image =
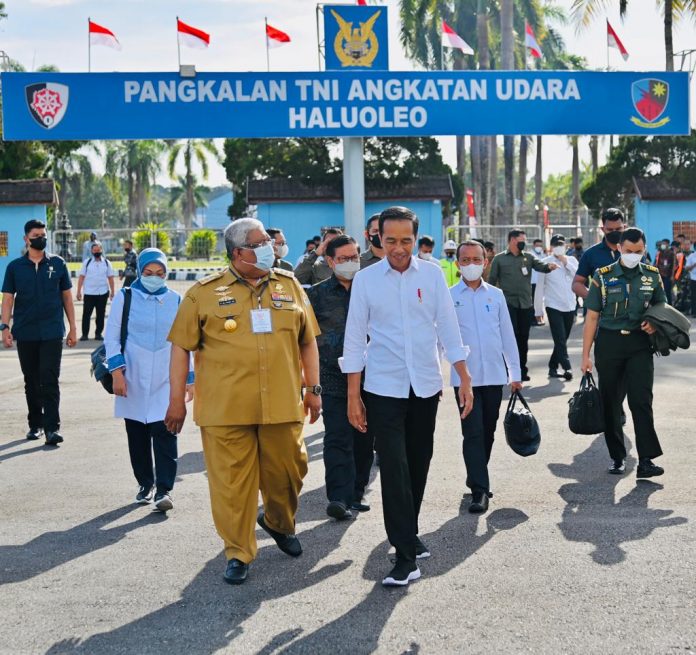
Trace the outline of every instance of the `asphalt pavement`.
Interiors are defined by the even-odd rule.
[[[493,493],[489,512],[477,517],[467,512],[459,423],[452,391],[446,388],[438,418],[435,451],[421,516],[421,533],[433,556],[421,565],[423,577],[405,589],[383,589],[379,580],[391,568],[382,520],[378,468],[366,499],[373,509],[350,522],[336,523],[325,515],[321,424],[306,427],[306,442],[311,461],[302,495],[297,526],[305,554],[289,559],[263,532],[257,531],[260,548],[246,584],[235,588],[223,582],[224,556],[212,523],[200,436],[190,417],[180,437],[179,476],[173,493],[175,508],[167,517],[132,502],[138,488],[131,474],[123,423],[113,418],[113,401],[89,375],[89,342],[65,351],[61,374],[64,443],[57,449],[24,440],[26,408],[16,350],[0,353],[0,653],[164,654],[389,653],[400,654],[487,653],[696,653],[696,348],[656,360],[655,418],[665,455],[657,461],[667,469],[662,479],[636,482],[634,450],[622,478],[605,473],[609,461],[602,437],[575,436],[567,429],[567,402],[579,381],[548,380],[546,363],[552,346],[547,327],[532,329],[531,376],[525,392],[543,431],[540,453],[524,460],[508,449],[500,428],[490,464]],[[579,366],[581,324],[574,328],[571,343],[572,364]],[[630,415],[626,435],[634,434]]]

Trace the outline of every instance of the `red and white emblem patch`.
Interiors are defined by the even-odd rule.
[[[25,90],[27,103],[28,107],[33,118],[43,127],[47,129],[51,129],[57,126],[63,118],[68,107],[69,90],[66,85],[51,83],[41,83],[27,86]]]

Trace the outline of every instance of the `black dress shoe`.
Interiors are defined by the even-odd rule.
[[[524,374],[522,377],[522,381],[527,382],[531,381],[531,379],[528,374]]]
[[[89,339],[90,338],[86,335],[82,335],[80,338],[80,341],[88,341]]]
[[[647,478],[659,476],[664,474],[664,469],[661,467],[656,465],[648,458],[640,458],[636,473],[636,478]]]
[[[562,377],[567,381],[571,381],[573,379],[573,375],[571,370],[565,370]]]
[[[328,505],[326,511],[328,516],[335,519],[339,521],[352,519],[353,517],[352,513],[350,512],[345,504],[339,501],[331,501]]]
[[[489,498],[487,493],[482,491],[474,491],[472,494],[472,501],[467,510],[471,513],[483,513],[487,511],[489,506]]]
[[[359,512],[365,512],[370,511],[371,508],[370,505],[357,501],[355,501],[350,504],[350,509]]]
[[[282,551],[291,556],[296,557],[300,556],[302,553],[302,548],[298,538],[294,535],[285,535],[269,528],[265,522],[265,517],[263,512],[260,512],[257,518],[258,525],[268,534],[273,538],[277,545]]]
[[[560,378],[564,376],[561,376],[563,375],[558,373],[557,369],[551,369],[550,367],[548,375],[549,378]]]
[[[47,445],[56,446],[64,441],[63,437],[57,432],[47,432],[45,436],[46,436],[45,443]]]
[[[31,428],[26,435],[26,440],[37,440],[44,436],[44,432],[42,428]]]
[[[237,559],[230,559],[228,562],[224,576],[225,581],[230,584],[239,585],[245,582],[247,578],[249,565]]]
[[[622,459],[613,460],[612,466],[608,469],[608,473],[616,475],[622,475],[625,471],[625,461]]]

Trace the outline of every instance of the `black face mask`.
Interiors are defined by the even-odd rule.
[[[29,239],[30,247],[34,249],[39,251],[43,251],[46,247],[47,243],[47,238],[44,236],[40,236]]]
[[[526,242],[524,241],[519,241],[518,243],[517,241],[517,246],[520,252],[524,250],[526,246]]]
[[[618,245],[620,242],[622,233],[618,231],[614,231],[604,235],[607,242],[613,245]]]
[[[124,249],[126,253],[130,253],[132,250],[132,249],[127,247],[127,248]]]
[[[375,234],[370,236],[370,242],[372,246],[376,248],[380,248],[382,247],[380,235],[379,234]]]
[[[583,249],[583,245],[581,244],[575,246],[575,250],[577,250],[579,251]]]
[[[100,252],[94,252],[93,255],[95,259],[99,259],[102,255],[104,253]]]

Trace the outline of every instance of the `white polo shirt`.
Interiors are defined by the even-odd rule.
[[[108,277],[114,277],[115,274],[111,263],[102,256],[99,260],[92,257],[84,262],[80,271],[80,276],[84,276],[83,287],[83,293],[86,295],[103,295],[109,292]]]

